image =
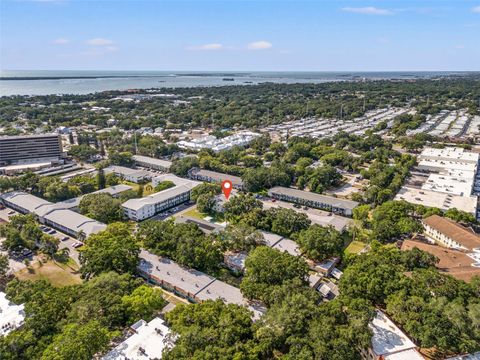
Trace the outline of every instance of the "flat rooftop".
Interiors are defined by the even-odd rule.
[[[377,309],[376,314],[369,326],[373,332],[372,341],[372,351],[378,356],[384,356],[402,351],[416,348],[416,345],[381,311]]]
[[[6,294],[0,291],[0,337],[4,336],[22,325],[24,321],[25,315],[24,309],[24,305],[17,305],[12,303],[6,298]]]
[[[164,349],[173,347],[176,338],[162,319],[156,317],[148,323],[143,320],[141,320],[131,326],[134,333],[117,346],[102,358],[104,360],[128,360],[161,359]]]
[[[328,196],[306,191],[291,188],[283,187],[274,187],[269,190],[269,193],[271,193],[294,197],[312,201],[327,204],[337,208],[346,209],[352,210],[360,204],[354,201]]]
[[[180,186],[176,186],[153,194],[148,196],[136,199],[130,199],[123,203],[122,207],[134,210],[138,210],[145,206],[150,205],[154,205],[161,202],[165,201],[187,192],[191,190],[188,186],[182,185]]]
[[[404,200],[413,204],[423,205],[427,207],[437,207],[444,211],[445,211],[451,208],[455,208],[476,215],[477,197],[475,196],[462,196],[450,194],[404,186],[399,191],[395,197],[395,201]]]
[[[243,185],[243,182],[241,178],[237,176],[222,173],[209,170],[200,169],[196,169],[192,171],[193,174],[205,177],[211,178],[215,181],[217,182],[221,182],[225,180],[229,180],[231,181],[233,185],[237,185],[239,186]]]
[[[188,186],[192,189],[198,185],[199,185],[203,182],[196,181],[189,179],[179,177],[173,174],[167,173],[168,174],[163,174],[152,178],[152,182],[154,186],[155,186],[162,182],[166,181],[170,181],[179,186],[182,185]]]
[[[476,164],[479,159],[479,154],[477,153],[467,151],[463,148],[457,147],[446,147],[441,149],[426,147],[419,156],[420,159],[424,159],[433,158],[441,160],[460,160],[466,162],[472,162]]]
[[[451,170],[456,170],[474,173],[478,164],[471,162],[465,162],[461,160],[452,160],[430,159],[421,159],[418,163],[417,167],[420,169],[435,169],[439,171],[444,170],[444,171]]]
[[[426,182],[422,185],[422,189],[429,190],[463,196],[470,196],[472,191],[473,185],[473,173],[470,174],[472,175],[468,177],[452,176],[448,176],[440,174],[430,174]]]
[[[134,161],[147,163],[158,166],[166,168],[169,168],[172,164],[172,162],[170,161],[155,158],[139,155],[133,155],[132,158]]]
[[[9,140],[24,139],[39,138],[54,137],[58,137],[61,135],[54,133],[51,133],[47,134],[38,134],[18,135],[12,136],[4,135],[0,136],[0,140]]]

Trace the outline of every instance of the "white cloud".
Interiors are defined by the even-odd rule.
[[[53,39],[53,43],[59,45],[64,45],[70,43],[70,40],[66,38],[58,38],[54,40]]]
[[[454,47],[457,49],[464,49],[465,47],[465,45],[463,44],[458,44]]]
[[[110,52],[116,51],[119,49],[115,46],[107,46],[105,49]]]
[[[222,44],[218,43],[209,43],[211,44],[206,44],[198,46],[194,46],[187,49],[191,50],[220,50],[224,48],[224,47]]]
[[[480,13],[480,6],[475,6],[477,7],[472,8],[472,12],[476,13]]]
[[[102,38],[93,38],[88,40],[85,42],[89,45],[98,46],[103,46],[112,45],[115,43],[111,40]]]
[[[345,7],[341,9],[341,10],[345,12],[370,15],[392,15],[393,11],[386,9],[379,8],[373,7]]]
[[[263,41],[258,41],[249,43],[246,47],[250,50],[258,50],[269,49],[273,47],[272,43],[265,41],[261,40]]]

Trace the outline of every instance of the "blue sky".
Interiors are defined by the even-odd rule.
[[[453,1],[362,1],[358,0],[304,1],[215,1],[71,0],[0,0],[0,68],[4,70],[26,69],[119,70],[185,70],[334,71],[442,70],[480,70],[480,1],[457,0]]]

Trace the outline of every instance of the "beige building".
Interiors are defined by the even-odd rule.
[[[423,224],[425,229],[425,235],[431,240],[446,247],[458,249],[466,251],[478,251],[480,248],[480,237],[472,231],[457,223],[447,218],[436,215],[433,215],[423,220]]]

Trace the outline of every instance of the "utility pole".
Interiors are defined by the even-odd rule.
[[[343,117],[343,104],[341,104],[340,113],[340,118],[342,121]]]
[[[135,129],[134,133],[134,137],[135,149],[135,154],[139,153],[138,152],[137,139],[137,132]]]

